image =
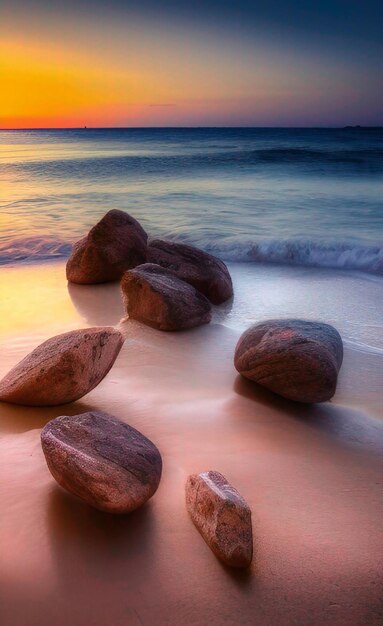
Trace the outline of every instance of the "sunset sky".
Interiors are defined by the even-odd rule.
[[[383,125],[383,10],[379,2],[345,0],[306,2],[274,0],[228,2],[212,0],[189,2],[149,1],[54,0],[2,0],[0,12],[0,69],[1,75],[0,128],[107,126],[330,126],[350,124]]]

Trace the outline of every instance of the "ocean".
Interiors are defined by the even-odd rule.
[[[41,262],[68,256],[72,243],[81,237],[109,209],[116,208],[128,211],[142,223],[152,237],[163,237],[196,245],[229,261],[251,262],[358,270],[383,275],[383,129],[199,129],[93,129],[0,131],[0,182],[0,264],[8,264]]]

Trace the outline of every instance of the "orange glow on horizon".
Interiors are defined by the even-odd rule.
[[[0,128],[6,129],[17,128],[71,127],[112,125],[117,120],[133,123],[140,115],[142,108],[148,107],[152,101],[162,100],[165,96],[165,88],[143,72],[138,73],[131,70],[111,65],[101,68],[97,58],[74,55],[71,51],[56,49],[48,45],[22,45],[8,41],[2,41],[0,45],[2,96],[0,100]]]
[[[112,45],[101,46],[99,32],[88,31],[81,42],[76,38],[70,43],[63,37],[56,42],[47,36],[18,39],[10,36],[0,42],[2,93],[0,104],[0,129],[31,128],[56,128],[132,126],[212,125],[229,123],[240,124],[242,115],[249,116],[254,110],[267,111],[270,99],[275,91],[275,77],[266,62],[258,68],[251,67],[252,55],[246,61],[241,57],[240,61],[223,41],[222,48],[216,49],[211,42],[185,41],[180,34],[174,34],[172,39],[160,33],[146,32],[140,37],[117,34]]]

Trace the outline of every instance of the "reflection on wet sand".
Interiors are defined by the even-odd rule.
[[[122,298],[119,283],[112,283],[96,285],[80,285],[69,283],[67,285],[69,295],[80,316],[90,325],[100,326],[111,325],[116,325],[123,316],[124,312]]]

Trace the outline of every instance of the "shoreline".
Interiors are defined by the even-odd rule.
[[[231,266],[236,296],[235,302],[217,307],[212,324],[184,332],[166,334],[131,320],[121,322],[124,315],[117,284],[86,287],[65,284],[64,263],[3,272],[0,338],[4,356],[0,365],[1,376],[42,340],[67,330],[94,325],[119,325],[127,338],[113,368],[101,384],[78,402],[56,407],[24,407],[0,403],[0,493],[5,513],[0,520],[1,551],[0,598],[3,626],[101,625],[126,626],[191,624],[289,626],[293,623],[344,626],[359,624],[378,626],[382,623],[383,494],[380,486],[383,466],[383,419],[381,405],[382,356],[347,348],[334,401],[314,406],[293,404],[239,377],[233,366],[234,347],[244,325],[250,325],[248,306],[254,311],[254,321],[291,309],[320,317],[318,306],[341,319],[343,299],[351,310],[355,276],[345,287],[339,277],[333,283],[341,302],[340,310],[331,310],[332,288],[325,271],[279,268],[253,272],[248,268]],[[143,508],[127,516],[114,516],[95,511],[59,488],[47,469],[39,443],[40,431],[47,421],[59,415],[79,413],[94,409],[104,410],[140,430],[158,446],[163,457],[164,473],[158,492]],[[229,571],[216,560],[187,517],[184,501],[184,485],[188,474],[212,469],[221,471],[246,499],[253,511],[254,561],[248,573]],[[345,326],[346,331],[356,333],[353,318]],[[359,285],[358,297],[363,300],[363,280]]]
[[[377,281],[383,281],[383,258],[381,245],[362,241],[345,241],[336,244],[331,240],[310,240],[289,238],[281,239],[261,239],[257,241],[251,241],[245,237],[235,240],[223,237],[220,244],[203,240],[183,240],[179,242],[196,246],[219,258],[227,264],[254,265],[258,267],[281,267],[311,270],[320,270],[346,273],[351,275],[360,274]],[[0,268],[13,269],[59,263],[64,263],[68,260],[73,243],[65,240],[56,240],[50,235],[19,238],[12,242],[0,245]],[[153,238],[169,238],[165,233],[157,232]]]
[[[383,294],[383,280],[378,282],[379,292],[372,301],[363,303],[362,317],[365,310],[376,308],[376,316],[369,320],[361,320],[360,329],[356,328],[359,311],[345,325],[341,317],[351,312],[345,310],[345,305],[354,309],[358,299],[375,294],[375,282],[369,274],[321,268],[299,268],[265,264],[229,263],[235,287],[234,300],[214,308],[212,321],[203,332],[209,333],[209,329],[219,325],[228,338],[231,333],[232,357],[236,343],[243,331],[254,323],[273,318],[293,317],[325,321],[334,325],[341,333],[344,345],[344,361],[339,375],[337,391],[331,403],[364,411],[379,419],[383,418],[380,402],[383,373],[383,342],[380,331],[381,325],[375,327],[380,318],[379,301]],[[115,326],[129,335],[132,327],[146,342],[146,336],[164,343],[164,348],[177,345],[178,337],[183,337],[186,333],[160,333],[134,321],[124,324],[125,313],[118,283],[94,285],[77,285],[65,282],[65,262],[59,261],[2,268],[2,283],[0,289],[0,341],[7,352],[0,365],[0,378],[36,346],[53,335],[87,326]],[[339,309],[328,310],[332,295],[331,286],[340,302]],[[371,341],[364,331],[365,326],[376,331]],[[355,301],[350,303],[347,298],[357,290]],[[188,331],[187,335],[193,338],[195,331]],[[342,293],[341,284],[348,288]],[[361,293],[361,286],[367,290]]]

